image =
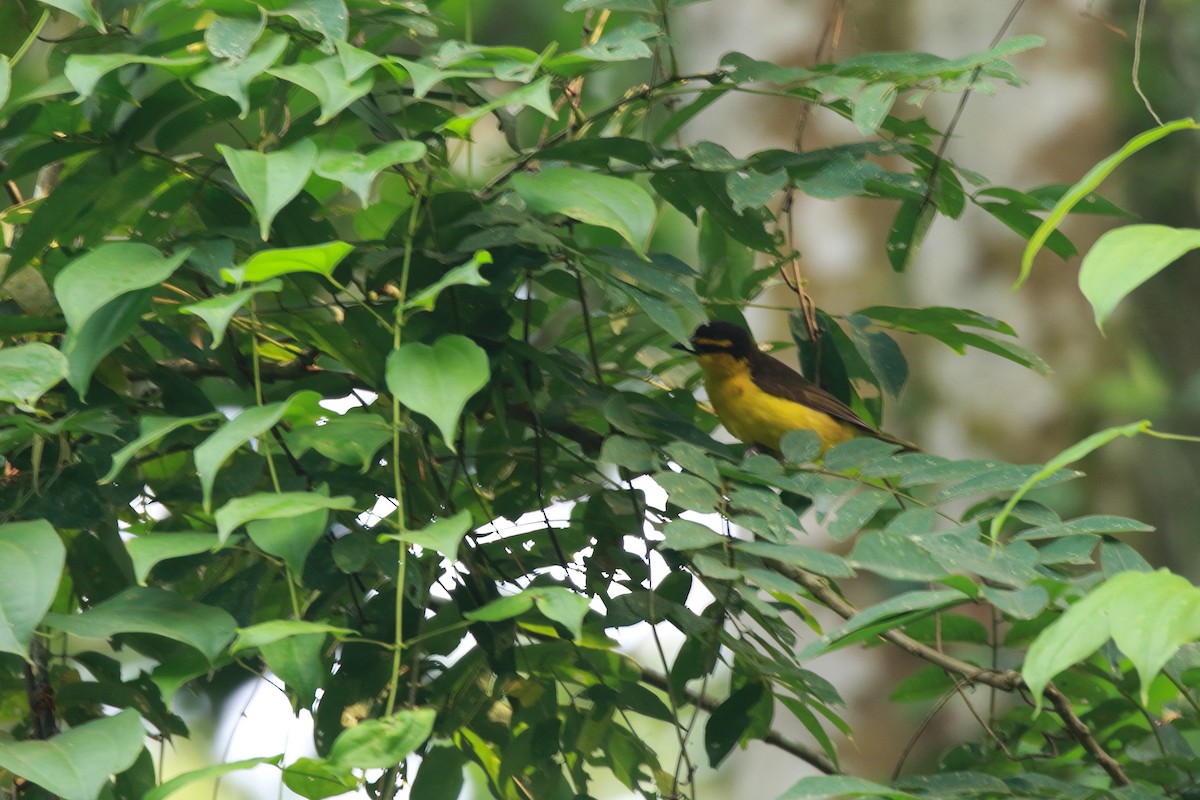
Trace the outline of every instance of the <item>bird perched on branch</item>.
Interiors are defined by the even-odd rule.
[[[691,348],[676,344],[676,348],[691,353],[702,368],[707,395],[720,421],[730,433],[745,443],[778,451],[782,435],[792,430],[811,430],[820,438],[822,450],[860,436],[868,436],[899,445],[908,450],[918,450],[914,445],[874,429],[847,405],[791,368],[759,350],[749,332],[738,325],[717,321],[700,325],[691,338]]]

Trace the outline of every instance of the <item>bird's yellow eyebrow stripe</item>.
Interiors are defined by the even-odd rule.
[[[701,345],[722,348],[732,348],[733,342],[728,339],[697,338],[693,340],[693,345]]]

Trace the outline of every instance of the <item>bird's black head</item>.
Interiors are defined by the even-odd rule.
[[[736,324],[720,321],[701,324],[691,336],[692,352],[697,355],[725,353],[737,358],[747,358],[758,350],[749,332]]]

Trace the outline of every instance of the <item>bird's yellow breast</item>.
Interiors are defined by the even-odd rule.
[[[796,402],[769,394],[752,381],[749,362],[725,353],[700,354],[697,359],[704,373],[707,394],[721,422],[730,433],[741,441],[778,450],[781,437],[791,430],[811,430],[817,434],[824,449],[853,438],[856,434],[854,427],[829,415]]]

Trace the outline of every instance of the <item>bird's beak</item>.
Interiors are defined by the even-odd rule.
[[[672,345],[672,349],[680,350],[694,355],[695,351],[688,346],[682,343],[677,343]]]

